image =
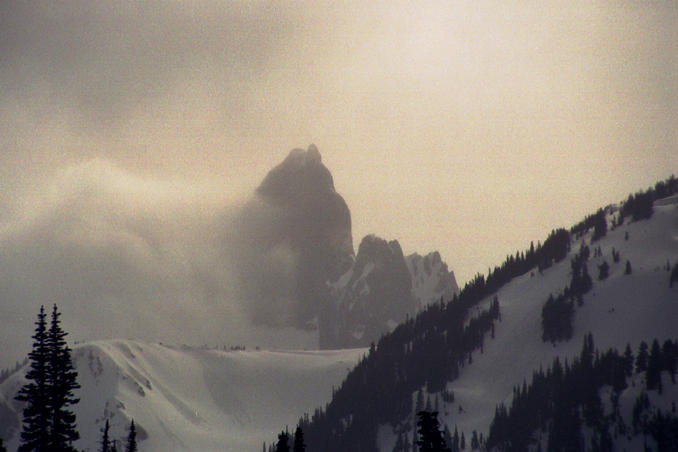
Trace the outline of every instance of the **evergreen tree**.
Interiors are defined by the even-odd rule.
[[[286,431],[282,431],[278,436],[278,443],[277,441],[275,452],[290,452],[289,441],[289,433]]]
[[[473,430],[472,435],[470,446],[471,446],[471,450],[477,450],[480,446],[478,438],[477,431],[475,430]]]
[[[592,280],[588,272],[588,268],[586,263],[584,262],[582,265],[582,282],[581,293],[585,293],[589,291],[592,287]]]
[[[46,326],[46,315],[44,311],[44,306],[41,306],[36,323],[35,333],[32,337],[34,341],[32,350],[29,354],[30,368],[26,375],[28,383],[21,388],[15,400],[27,403],[23,411],[23,427],[20,438],[19,452],[27,452],[31,451],[44,452],[49,451],[49,432],[51,417],[48,405],[49,391],[47,379],[49,360],[48,340]]]
[[[109,421],[110,420],[106,419],[105,427],[104,428],[101,443],[101,452],[111,452],[111,448],[109,436]]]
[[[565,296],[561,295],[555,298],[550,294],[548,299],[542,309],[542,340],[545,342],[549,341],[554,342],[562,340],[568,340],[572,337],[574,309],[573,303],[566,300]]]
[[[632,274],[632,268],[629,260],[626,261],[625,271],[624,275],[628,275]]]
[[[71,357],[71,351],[65,340],[67,333],[62,330],[59,318],[61,314],[54,304],[50,329],[47,336],[47,342],[49,353],[49,365],[47,369],[48,399],[48,406],[51,416],[49,442],[51,451],[75,451],[71,444],[80,437],[75,425],[75,414],[69,410],[69,406],[77,404],[79,400],[74,397],[73,390],[81,388],[77,381],[77,373],[74,369]]]
[[[676,344],[670,340],[666,340],[662,346],[663,364],[663,368],[669,372],[671,377],[672,383],[674,384],[676,383],[675,376],[678,369],[678,348]]]
[[[449,450],[446,446],[443,437],[443,433],[439,427],[439,423],[437,417],[439,413],[436,412],[421,411],[417,413],[418,419],[417,423],[419,439],[418,438],[417,444],[420,452],[449,452]]]
[[[674,282],[678,282],[678,262],[675,263],[673,267],[670,275],[669,282],[669,287],[672,288]]]
[[[133,419],[130,424],[130,428],[125,451],[128,452],[136,452],[138,451],[137,447],[136,436],[136,428]]]
[[[601,208],[595,215],[593,220],[594,226],[594,232],[592,237],[592,241],[598,240],[607,234],[607,223],[605,213]]]
[[[636,372],[643,372],[647,370],[648,356],[648,346],[646,342],[642,341],[639,347],[639,351],[636,357],[635,368],[636,366]]]
[[[306,450],[306,446],[304,442],[304,437],[303,432],[300,426],[297,426],[296,430],[295,431],[294,439],[293,452],[305,452]]]
[[[627,377],[629,377],[632,375],[633,371],[634,358],[630,344],[627,343],[624,354],[624,372]]]
[[[655,338],[652,344],[650,354],[648,360],[646,375],[646,383],[647,389],[658,389],[661,394],[661,371],[663,367],[661,349],[658,341]]]
[[[597,279],[602,280],[606,279],[609,275],[609,264],[604,260],[600,266],[599,264],[599,275]]]

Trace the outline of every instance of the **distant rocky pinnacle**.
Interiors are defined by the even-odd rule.
[[[394,240],[389,242],[373,235],[367,235],[361,242],[355,264],[340,280],[330,286],[333,288],[333,312],[321,319],[320,348],[349,347],[365,346],[377,341],[382,334],[391,330],[416,310],[415,300],[412,295],[412,286],[411,277],[401,248],[398,242]]]
[[[353,238],[351,234],[351,215],[343,198],[335,191],[332,176],[325,166],[315,145],[310,145],[306,151],[299,149],[292,150],[284,161],[269,172],[256,190],[256,198],[260,203],[257,208],[266,210],[266,224],[255,224],[247,234],[257,234],[259,227],[266,231],[256,245],[264,246],[263,254],[286,252],[293,260],[294,269],[288,273],[293,280],[282,285],[291,292],[283,295],[297,300],[290,307],[291,312],[285,313],[283,322],[299,328],[315,327],[321,304],[329,298],[328,281],[336,280],[353,265]],[[255,319],[261,323],[279,323],[281,315],[272,320],[267,317],[267,310],[257,309]],[[261,295],[274,298],[266,301],[275,303],[275,284]]]
[[[318,328],[320,348],[338,348],[368,345],[426,304],[443,296],[449,298],[457,289],[454,277],[437,253],[405,258],[399,243],[368,235],[361,242],[356,257],[353,248],[350,212],[344,200],[335,190],[332,175],[324,165],[317,147],[311,144],[307,150],[295,149],[278,165],[269,172],[256,190],[254,198],[242,215],[241,229],[248,247],[240,264],[249,268],[243,272],[245,294],[252,304],[255,323],[282,326],[292,326],[303,329]]]

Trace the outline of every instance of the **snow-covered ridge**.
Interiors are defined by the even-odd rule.
[[[125,438],[130,419],[135,419],[141,451],[250,451],[260,449],[263,441],[274,438],[281,425],[294,425],[303,412],[310,412],[330,399],[332,388],[337,386],[364,353],[363,349],[323,351],[286,351],[282,350],[230,351],[170,347],[165,345],[123,340],[106,340],[75,345],[73,355],[82,388],[75,394],[81,399],[75,410],[81,439],[75,444],[79,450],[96,451],[106,417],[110,421],[112,438]],[[11,377],[0,386],[0,434],[11,451],[17,446],[21,407],[13,400],[17,391],[25,383],[24,370]]]
[[[473,353],[473,363],[462,368],[458,379],[448,383],[447,389],[454,392],[454,402],[450,404],[440,403],[441,422],[454,431],[455,426],[469,438],[473,430],[486,435],[498,403],[510,404],[514,386],[530,380],[534,370],[548,367],[555,356],[572,359],[580,353],[583,335],[593,333],[596,348],[602,350],[613,347],[622,352],[628,342],[635,348],[643,340],[649,343],[655,338],[661,341],[678,338],[678,287],[669,288],[669,273],[665,270],[667,261],[674,266],[678,260],[678,210],[673,202],[661,200],[656,203],[652,219],[635,222],[626,221],[623,225],[607,232],[601,240],[591,243],[592,230],[572,243],[571,251],[567,258],[540,273],[535,270],[515,279],[499,290],[497,294],[501,308],[501,321],[496,324],[494,339],[486,339],[482,353]],[[584,296],[584,305],[576,308],[573,322],[574,332],[571,341],[552,344],[541,341],[541,309],[549,294],[559,294],[569,282],[571,273],[570,260],[578,250],[583,240],[591,249],[591,256],[599,246],[602,254],[587,261],[594,288]],[[383,452],[391,452],[396,440],[392,425],[380,428],[379,449]],[[604,260],[611,266],[608,279],[598,281],[598,267]],[[479,304],[473,311],[486,307],[494,296],[490,296]],[[632,275],[625,275],[625,264],[628,259],[632,267]],[[615,263],[612,257],[612,248],[620,253],[620,261]],[[613,220],[609,214],[608,225]],[[678,391],[671,391],[672,398]]]

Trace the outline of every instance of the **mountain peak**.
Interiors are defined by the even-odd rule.
[[[336,193],[330,171],[323,165],[321,155],[316,145],[310,144],[307,150],[296,148],[290,151],[286,158],[269,172],[257,189],[259,194],[280,199],[295,197],[302,193],[311,196],[325,196],[329,193]]]

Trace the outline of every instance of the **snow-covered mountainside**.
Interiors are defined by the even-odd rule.
[[[498,404],[510,404],[514,386],[531,379],[533,371],[548,368],[555,356],[572,360],[580,351],[584,334],[592,332],[597,349],[617,348],[621,353],[628,342],[635,348],[642,341],[649,343],[656,338],[661,342],[667,339],[675,340],[678,336],[678,284],[670,289],[667,262],[673,265],[678,261],[678,210],[675,200],[662,200],[655,205],[652,219],[634,222],[626,221],[623,225],[608,231],[601,240],[591,243],[592,231],[573,241],[567,258],[541,272],[536,269],[513,280],[497,292],[501,308],[501,319],[496,325],[493,339],[486,340],[481,352],[473,353],[472,363],[463,367],[458,378],[448,383],[446,389],[454,393],[454,402],[446,403],[439,394],[429,394],[432,400],[438,399],[441,422],[454,431],[455,427],[469,439],[474,430],[486,435]],[[572,340],[554,343],[542,341],[541,313],[542,307],[550,294],[557,295],[569,284],[571,275],[571,259],[578,251],[583,241],[593,250],[599,247],[602,253],[591,257],[587,264],[593,280],[593,289],[584,296],[584,304],[575,309]],[[411,416],[397,425],[383,424],[376,439],[380,452],[392,452],[397,436],[395,432],[412,423]],[[610,265],[609,278],[598,281],[598,267],[604,260]],[[490,304],[494,294],[481,302],[471,311],[479,311]],[[624,274],[627,259],[633,269],[630,275]],[[620,253],[619,262],[613,262],[612,249]],[[664,397],[676,397],[678,390],[669,390]],[[622,397],[632,401],[634,388]],[[427,394],[425,386],[422,390],[425,399]]]
[[[260,451],[263,441],[272,439],[281,426],[295,424],[300,415],[329,400],[333,387],[337,386],[364,353],[364,349],[325,351],[227,351],[173,347],[133,341],[111,340],[86,343],[75,346],[73,355],[82,388],[75,393],[82,400],[76,407],[77,423],[81,438],[75,445],[80,450],[95,451],[106,418],[110,420],[112,437],[119,440],[125,437],[130,420],[135,419],[141,451]],[[0,385],[0,434],[9,450],[16,450],[21,415],[20,406],[13,399],[24,382],[25,367]]]
[[[440,412],[443,426],[471,438],[474,432],[487,436],[497,405],[511,406],[515,387],[529,381],[536,371],[549,368],[555,356],[563,363],[573,362],[580,353],[585,334],[602,353],[613,347],[621,351],[629,344],[636,348],[641,342],[667,344],[666,356],[670,356],[678,329],[678,212],[675,204],[660,199],[678,192],[678,183],[672,178],[646,191],[630,196],[618,210],[614,205],[601,210],[568,229],[554,229],[545,241],[507,258],[504,263],[489,271],[487,277],[479,274],[448,302],[432,304],[382,337],[362,362],[351,371],[326,408],[301,424],[310,449],[331,452],[358,450],[397,452],[410,451],[415,437],[416,413],[423,408]],[[572,395],[585,391],[568,387]],[[563,432],[555,430],[554,443]],[[544,417],[536,426],[544,429]],[[652,211],[653,200],[660,200]]]
[[[412,280],[412,293],[420,309],[433,302],[439,301],[442,297],[443,300],[450,300],[455,293],[458,292],[458,286],[453,272],[449,270],[447,265],[441,258],[440,254],[435,251],[424,256],[414,253],[407,256],[405,258]]]

